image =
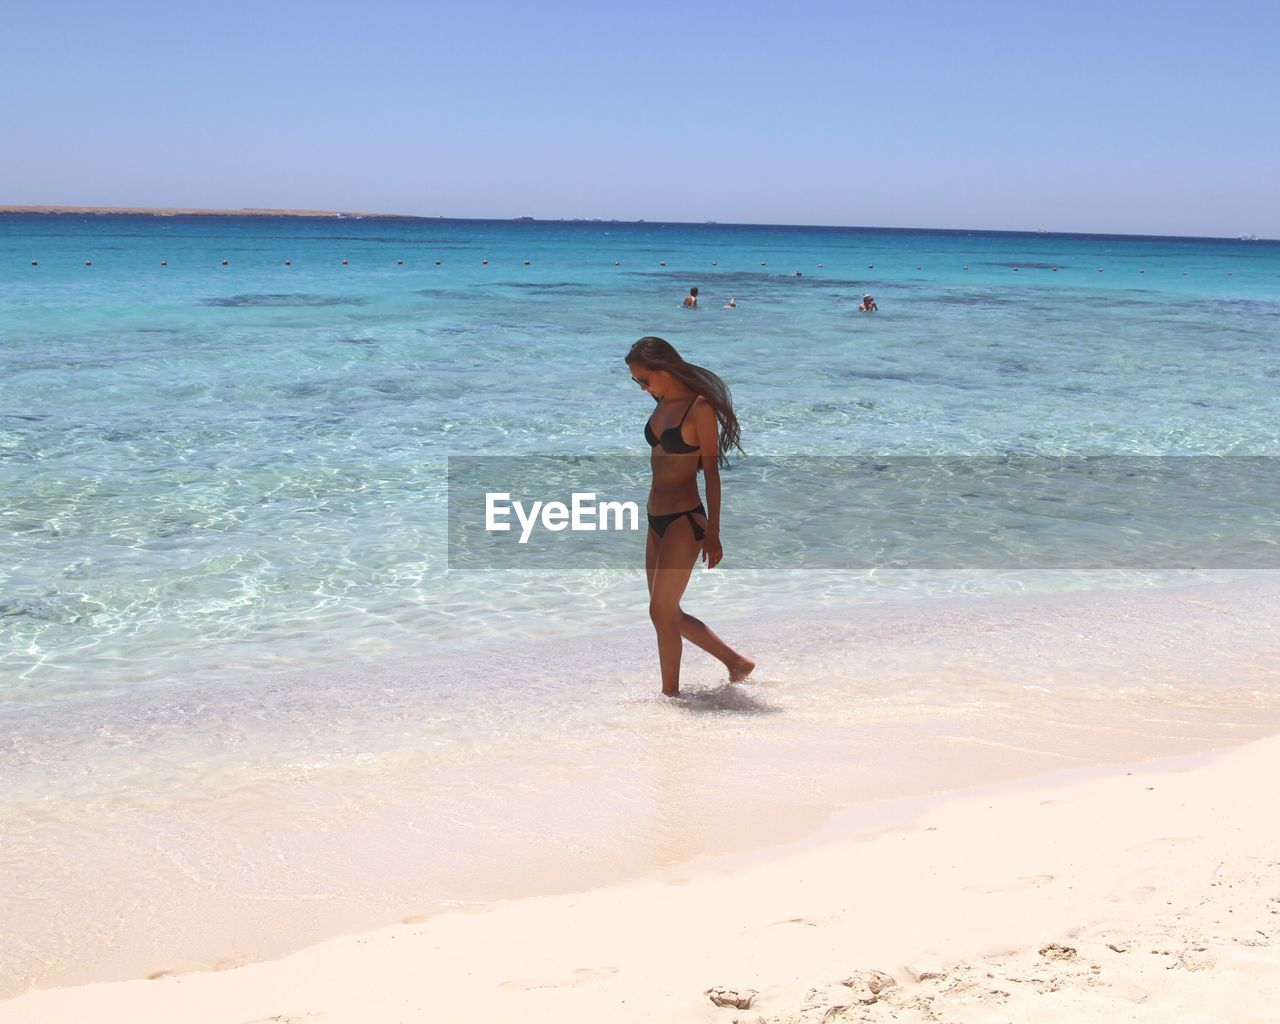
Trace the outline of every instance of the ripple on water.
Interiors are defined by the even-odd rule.
[[[207,298],[199,300],[200,305],[215,307],[313,307],[318,308],[340,306],[362,306],[368,302],[365,298],[350,296],[330,296],[299,293],[259,293]]]
[[[575,628],[643,608],[642,585],[544,575],[540,583],[478,582],[447,574],[445,454],[630,451],[650,402],[624,379],[620,358],[635,337],[655,332],[728,380],[751,455],[838,452],[1014,452],[1275,453],[1274,276],[1274,247],[1243,250],[1198,243],[946,234],[625,225],[448,225],[449,237],[418,222],[340,224],[192,223],[131,227],[130,253],[152,239],[177,273],[84,275],[81,250],[98,229],[84,221],[57,241],[76,257],[75,273],[5,276],[0,289],[0,457],[8,471],[0,521],[0,576],[10,568],[0,650],[34,685],[169,676],[392,647],[415,635],[433,639]],[[811,575],[768,587],[809,600],[895,592],[883,576],[815,584]],[[749,473],[725,474],[730,513],[783,499],[748,484]],[[739,298],[737,311],[679,309],[688,285]],[[1118,263],[1159,257],[1169,269],[1140,279],[1155,292],[1129,290]],[[879,317],[851,317],[839,301],[869,289],[882,298]],[[428,268],[423,246],[473,252],[438,273]],[[699,599],[719,600],[721,582],[699,578]],[[0,244],[25,252],[33,238],[0,233]],[[899,586],[904,593],[946,586],[937,579]],[[237,307],[262,312],[249,318],[217,313]],[[404,246],[407,265],[396,270],[393,247]],[[50,596],[59,586],[84,598]]]

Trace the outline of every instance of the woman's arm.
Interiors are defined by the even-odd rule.
[[[696,430],[700,458],[705,480],[705,492],[708,522],[702,548],[701,559],[712,569],[722,560],[723,552],[720,540],[721,482],[719,470],[718,433],[718,424],[713,407],[705,401],[699,401],[692,411],[692,416]]]

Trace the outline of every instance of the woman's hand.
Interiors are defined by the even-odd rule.
[[[708,570],[713,568],[723,559],[723,549],[718,534],[707,533],[702,543],[701,560],[706,563]]]

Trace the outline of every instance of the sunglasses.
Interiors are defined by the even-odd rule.
[[[633,382],[643,389],[647,389],[650,382],[650,378],[637,378],[633,376],[632,377]]]

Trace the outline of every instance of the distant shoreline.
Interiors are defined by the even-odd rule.
[[[246,208],[234,209],[170,208],[91,206],[24,205],[0,205],[0,214],[31,214],[142,215],[160,217],[185,216],[208,216],[241,217],[258,216],[312,218],[330,218],[433,219],[416,215],[354,211],[336,211],[288,209]]]
[[[463,217],[376,212],[253,208],[227,209],[38,205],[0,205],[0,215],[111,215],[163,217],[186,216],[224,217],[273,217],[483,222],[488,223],[517,223],[547,225],[591,225],[694,228],[703,227],[719,229],[772,228],[843,232],[967,236],[990,236],[1119,240],[1149,239],[1163,241],[1216,242],[1245,242],[1250,244],[1277,245],[1280,240],[1254,236],[1175,235],[1069,231],[1011,228],[917,227],[908,226],[762,223],[719,221],[679,221],[585,217]]]

